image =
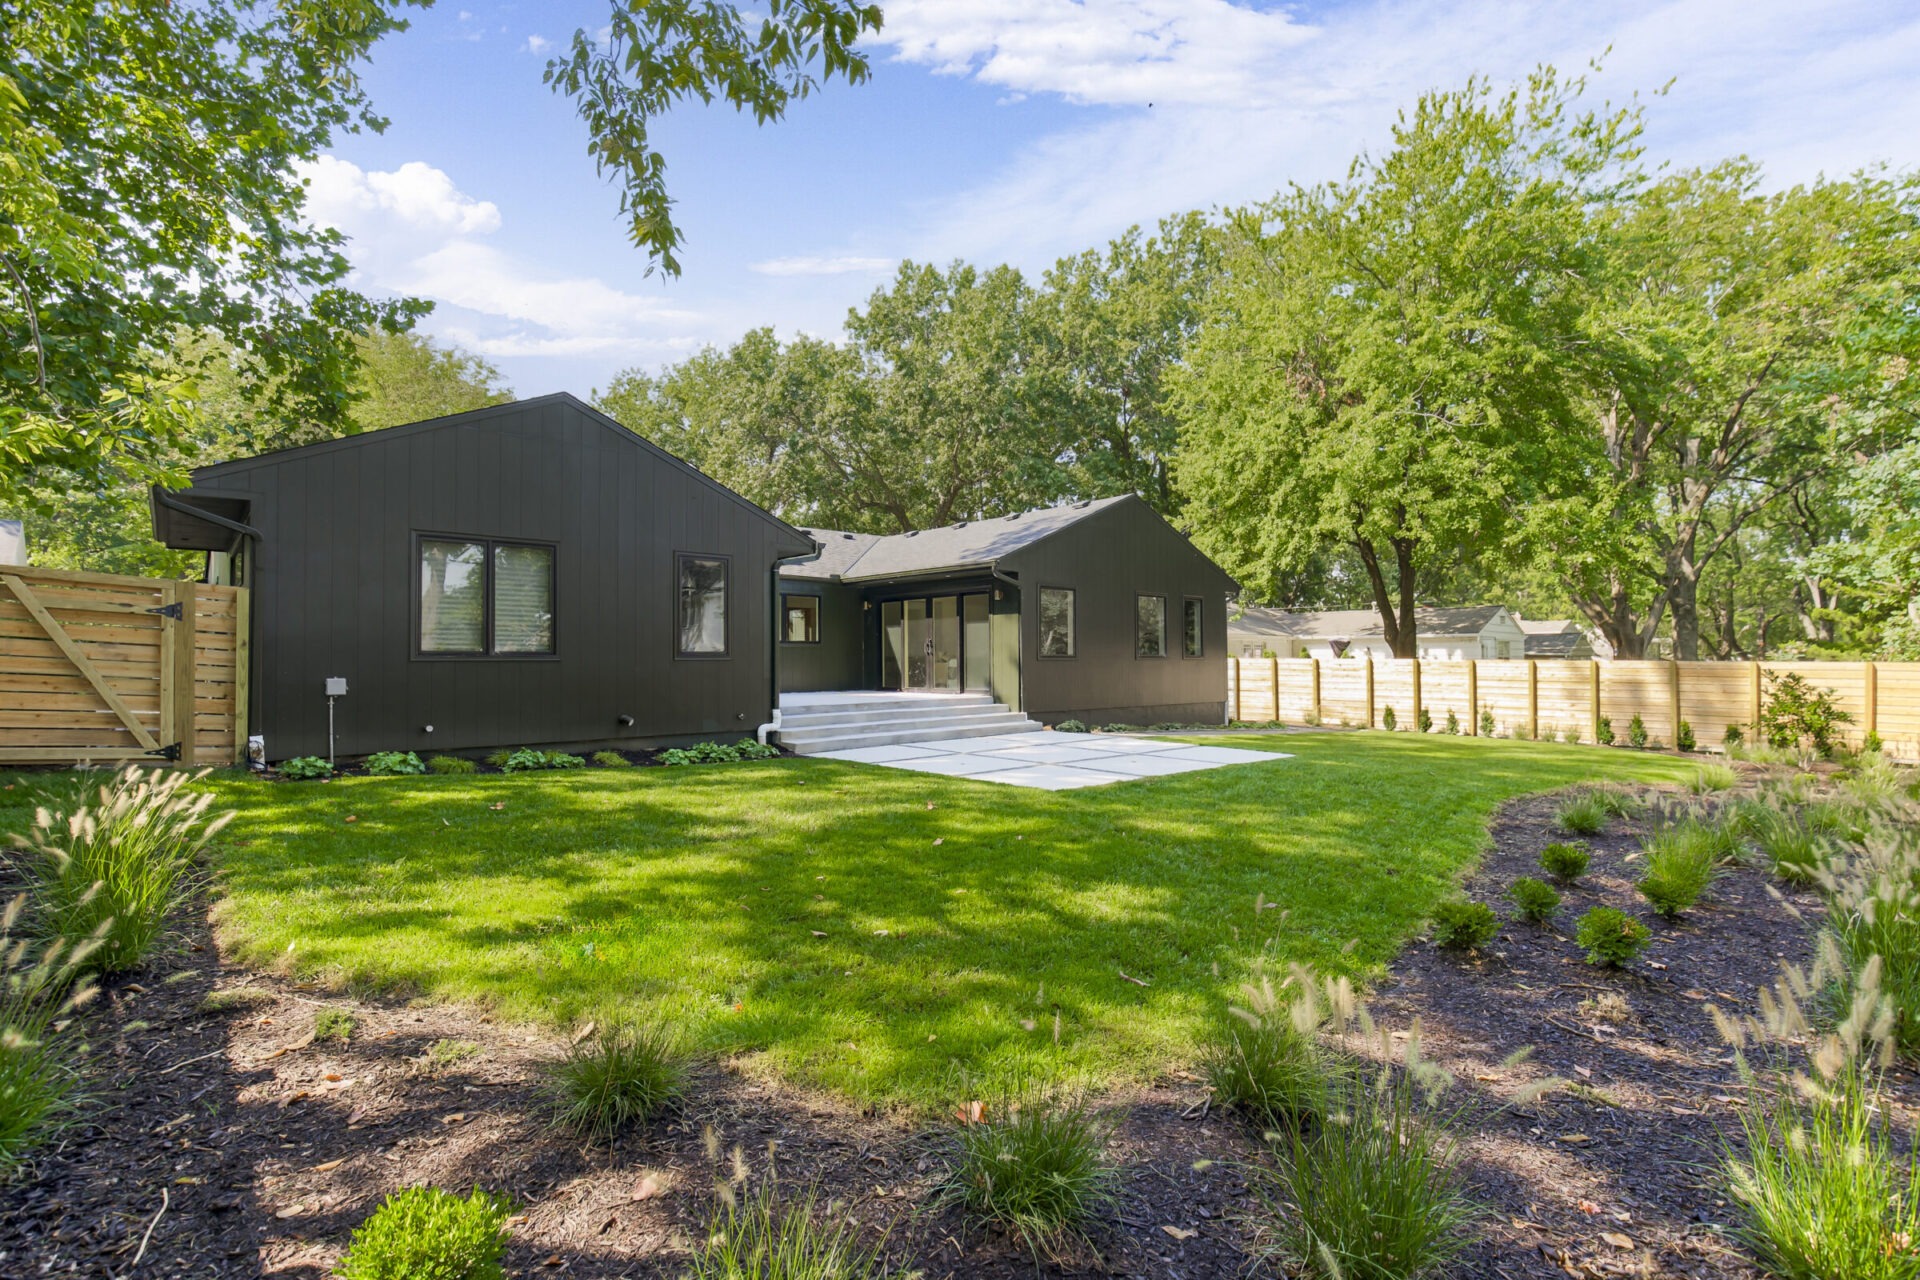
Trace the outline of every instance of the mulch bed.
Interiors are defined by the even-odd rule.
[[[1019,1247],[932,1205],[944,1164],[943,1137],[902,1119],[768,1084],[723,1064],[702,1067],[681,1110],[613,1149],[590,1148],[548,1127],[539,1069],[563,1050],[552,1034],[494,1022],[470,1009],[353,998],[222,964],[204,922],[192,921],[137,980],[112,983],[90,1018],[92,1103],[19,1183],[0,1190],[0,1276],[327,1277],[354,1227],[389,1190],[419,1182],[502,1191],[519,1204],[508,1268],[514,1276],[661,1277],[677,1275],[714,1206],[713,1188],[737,1146],[756,1179],[772,1167],[786,1189],[810,1188],[871,1228],[894,1262],[938,1277],[1030,1277],[1037,1267]],[[1491,1210],[1466,1275],[1755,1277],[1718,1230],[1727,1215],[1707,1176],[1718,1135],[1734,1121],[1742,1091],[1705,1006],[1748,1010],[1781,961],[1807,959],[1818,900],[1797,894],[1798,920],[1753,871],[1731,871],[1687,920],[1656,924],[1648,962],[1621,974],[1587,967],[1570,935],[1578,913],[1603,902],[1649,918],[1630,887],[1636,825],[1622,822],[1591,844],[1595,865],[1568,895],[1555,929],[1512,923],[1482,957],[1464,959],[1416,941],[1369,1001],[1378,1022],[1402,1030],[1421,1019],[1424,1051],[1474,1093],[1475,1120],[1463,1145],[1470,1182]],[[1274,1274],[1250,1261],[1252,1196],[1244,1174],[1260,1148],[1236,1122],[1206,1108],[1202,1082],[1183,1074],[1132,1096],[1106,1099],[1119,1123],[1110,1152],[1121,1171],[1120,1207],[1083,1256],[1043,1273],[1188,1278]],[[1539,796],[1507,807],[1468,893],[1503,906],[1505,885],[1536,868],[1558,802]],[[327,1006],[349,1011],[357,1021],[349,1041],[313,1041],[314,1013]],[[429,1046],[442,1039],[473,1043],[473,1055],[434,1072],[421,1065]],[[1509,1106],[1527,1080],[1563,1076],[1579,1090]],[[1582,1004],[1605,993],[1625,997],[1632,1016],[1609,1023]],[[208,1014],[201,1003],[213,990],[256,992],[247,1007]],[[717,1169],[706,1148],[709,1128],[724,1149]],[[1523,1065],[1501,1065],[1524,1046],[1535,1050]],[[1910,1102],[1914,1081],[1901,1075],[1894,1089]]]

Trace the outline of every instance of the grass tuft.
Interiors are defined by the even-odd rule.
[[[83,978],[96,938],[75,946],[59,939],[39,944],[15,937],[25,905],[25,895],[15,897],[0,915],[0,1179],[12,1174],[25,1156],[60,1127],[74,1109],[80,1081],[74,1066],[79,1047],[67,1021],[97,993]]]
[[[1702,765],[1687,783],[1689,791],[1698,796],[1730,790],[1738,785],[1739,778],[1737,772],[1728,765],[1715,763]]]
[[[1646,869],[1636,887],[1657,913],[1670,919],[1678,917],[1694,906],[1717,876],[1716,862],[1709,847],[1696,839],[1659,844],[1656,836],[1644,846],[1647,850]]]
[[[1318,1037],[1326,1029],[1342,1030],[1361,1014],[1350,982],[1345,979],[1319,979],[1306,966],[1298,966],[1277,992],[1268,978],[1242,988],[1245,1007],[1235,1007],[1203,1058],[1203,1068],[1217,1101],[1272,1129],[1302,1125],[1323,1113],[1327,1098],[1329,1062]]]
[[[502,1280],[505,1274],[500,1262],[506,1248],[505,1225],[512,1209],[509,1203],[476,1188],[464,1199],[434,1186],[414,1186],[391,1194],[355,1231],[337,1272],[345,1280]]]
[[[476,1043],[441,1037],[430,1044],[420,1057],[414,1060],[416,1071],[424,1075],[434,1075],[477,1056],[481,1049]]]
[[[1562,805],[1555,818],[1555,825],[1564,833],[1577,836],[1592,836],[1600,834],[1605,828],[1609,816],[1606,808],[1593,792],[1586,792],[1571,799]]]
[[[709,1224],[707,1236],[694,1250],[684,1280],[877,1280],[886,1273],[877,1247],[862,1245],[854,1220],[835,1212],[836,1205],[821,1211],[812,1193],[783,1203],[771,1178],[745,1196],[722,1183],[722,1207]]]
[[[548,1082],[557,1108],[557,1123],[593,1140],[610,1141],[629,1126],[642,1123],[678,1099],[685,1089],[686,1058],[673,1034],[657,1023],[640,1026],[613,1026],[574,1044],[565,1058],[551,1068]]]
[[[344,1043],[349,1041],[357,1024],[355,1017],[348,1010],[327,1006],[317,1010],[314,1017],[313,1034],[316,1042],[332,1040]]]
[[[978,1111],[963,1107],[956,1135],[958,1147],[955,1163],[941,1191],[941,1201],[960,1205],[969,1215],[1010,1232],[1038,1259],[1063,1259],[1086,1240],[1087,1227],[1115,1205],[1114,1177],[1104,1155],[1109,1126],[1091,1114],[1082,1101],[1058,1102],[1032,1098],[1024,1103],[1012,1101]]]
[[[209,992],[199,1003],[198,1011],[204,1015],[217,1016],[246,1012],[273,1004],[277,998],[272,992],[259,988],[243,987]]]
[[[435,755],[427,761],[426,768],[429,773],[437,775],[461,775],[478,773],[479,766],[475,761],[462,757],[447,755]]]

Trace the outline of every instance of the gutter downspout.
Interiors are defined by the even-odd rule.
[[[813,549],[805,555],[776,559],[770,578],[770,618],[775,624],[769,650],[769,685],[773,700],[770,721],[756,727],[755,734],[757,742],[763,746],[767,745],[770,734],[779,730],[782,718],[778,680],[778,657],[783,620],[780,614],[780,568],[784,565],[797,565],[816,561],[824,550],[824,544],[810,539]]]

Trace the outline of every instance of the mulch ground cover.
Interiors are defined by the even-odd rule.
[[[324,1277],[332,1272],[354,1226],[392,1189],[425,1181],[460,1190],[478,1184],[516,1201],[508,1272],[517,1276],[658,1277],[679,1275],[739,1157],[749,1169],[862,1223],[895,1263],[934,1278],[1034,1276],[1037,1264],[1019,1246],[936,1206],[948,1139],[923,1125],[782,1088],[720,1062],[699,1068],[682,1108],[612,1148],[588,1147],[549,1126],[541,1068],[564,1051],[552,1033],[496,1023],[474,1010],[339,994],[222,964],[200,911],[144,972],[110,985],[89,1017],[91,1097],[80,1119],[0,1194],[0,1276]],[[1743,1092],[1706,1007],[1750,1011],[1783,960],[1807,960],[1820,907],[1811,893],[1777,898],[1757,871],[1731,870],[1683,921],[1656,922],[1647,960],[1624,973],[1587,967],[1572,937],[1573,920],[1590,905],[1615,905],[1651,921],[1632,889],[1638,824],[1626,820],[1590,842],[1595,861],[1549,928],[1512,922],[1482,955],[1464,958],[1416,940],[1370,998],[1376,1020],[1404,1032],[1419,1018],[1425,1055],[1453,1071],[1473,1116],[1463,1146],[1470,1185],[1489,1210],[1465,1275],[1756,1277],[1720,1231],[1728,1213],[1709,1176],[1718,1136],[1736,1125]],[[1261,1145],[1234,1120],[1210,1108],[1200,1079],[1182,1074],[1132,1096],[1101,1099],[1118,1124],[1109,1151],[1120,1172],[1118,1209],[1076,1257],[1037,1268],[1041,1273],[1190,1278],[1278,1273],[1255,1260],[1254,1199],[1245,1174]],[[1534,873],[1559,802],[1539,796],[1506,807],[1468,893],[1499,905],[1513,877]],[[315,1039],[315,1015],[331,1007],[354,1017],[348,1039]],[[1570,1087],[1520,1106],[1508,1101],[1543,1076],[1565,1077]],[[1890,1081],[1902,1106],[1915,1097],[1912,1077]]]

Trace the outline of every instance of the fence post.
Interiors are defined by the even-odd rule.
[[[1750,714],[1748,728],[1749,736],[1757,743],[1762,710],[1762,692],[1763,674],[1760,662],[1755,661],[1751,663]]]
[[[1311,672],[1311,702],[1313,719],[1316,725],[1325,722],[1322,710],[1321,685],[1321,674],[1319,658],[1315,657],[1310,659],[1312,663]]]
[[[1375,726],[1375,681],[1374,666],[1371,653],[1366,656],[1366,675],[1365,682],[1366,704],[1366,718],[1365,727],[1372,730]]]
[[[1467,659],[1467,699],[1469,714],[1469,727],[1467,731],[1469,736],[1479,736],[1479,720],[1477,666],[1477,659]]]
[[[1869,661],[1864,664],[1864,692],[1863,734],[1877,734],[1877,698],[1878,684],[1876,663]]]
[[[1538,691],[1538,660],[1528,659],[1526,665],[1528,676],[1527,687],[1528,707],[1528,723],[1530,740],[1539,740]]]
[[[171,697],[174,704],[174,726],[178,735],[179,751],[178,764],[191,767],[197,763],[195,682],[197,651],[197,593],[194,582],[178,583],[172,592],[179,609],[179,619],[164,624],[178,632],[172,652]]]
[[[1598,659],[1589,659],[1590,695],[1590,739],[1596,745],[1600,745],[1600,723],[1602,716],[1601,687],[1601,670]]]
[[[1265,659],[1269,669],[1269,686],[1271,691],[1272,707],[1271,719],[1277,721],[1281,719],[1280,682],[1277,656]]]
[[[1412,727],[1415,732],[1420,731],[1423,702],[1422,693],[1420,660],[1416,657],[1407,660],[1410,664],[1412,708]]]
[[[234,765],[246,765],[249,732],[250,672],[250,626],[251,620],[250,589],[243,587],[235,590],[235,608]]]
[[[1680,665],[1679,659],[1669,659],[1669,703],[1671,728],[1674,749],[1679,749],[1681,717]]]

